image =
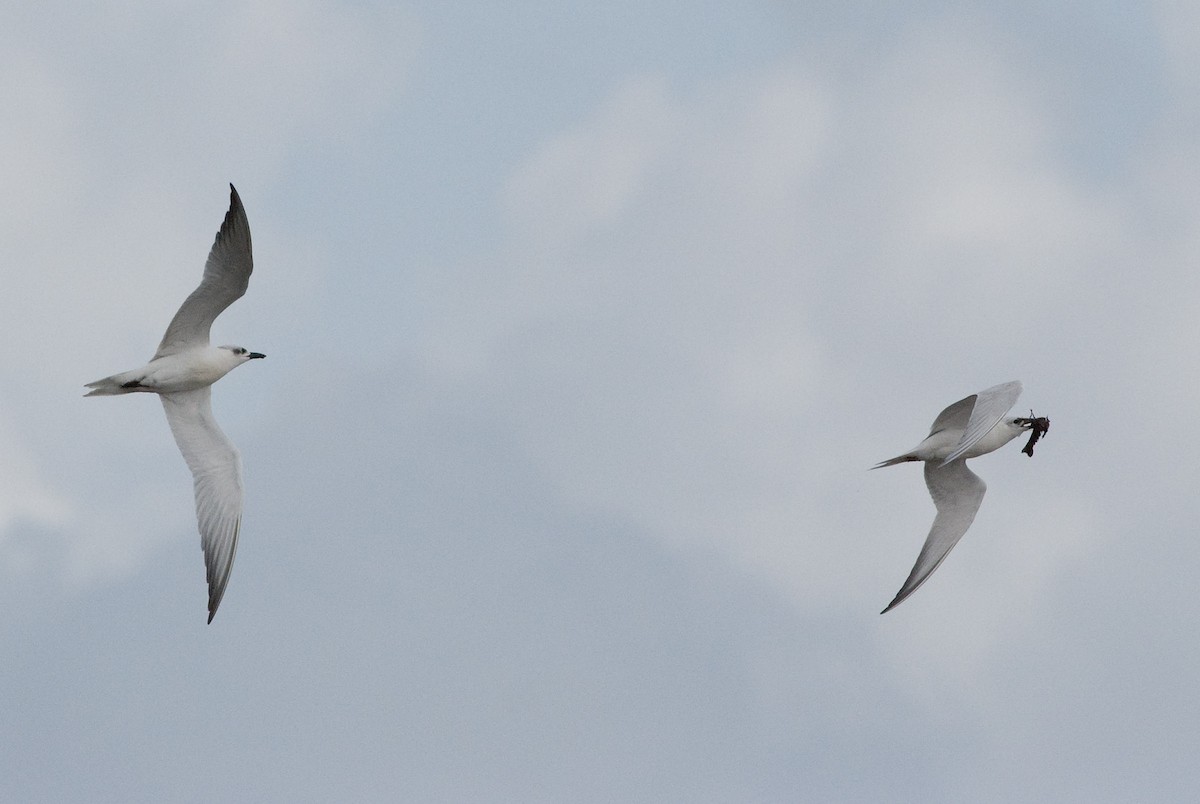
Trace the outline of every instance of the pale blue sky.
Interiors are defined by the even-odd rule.
[[[1183,801],[1200,788],[1197,627],[1200,347],[1200,134],[1198,13],[1173,4],[921,3],[881,12],[872,3],[526,4],[507,5],[262,3],[45,5],[10,14],[0,30],[0,339],[0,600],[2,801]],[[220,382],[214,412],[243,454],[247,495],[242,541],[225,600],[211,627],[188,473],[153,398],[83,399],[84,383],[144,361],[199,273],[228,201],[227,182],[237,185],[253,229],[256,269],[248,294],[216,322],[213,338],[268,354]],[[973,464],[990,488],[973,528],[925,587],[892,613],[878,615],[908,573],[933,515],[917,469],[865,470],[918,442],[942,406],[1010,378],[1026,383],[1020,404],[1055,422],[1032,461],[1012,446]]]

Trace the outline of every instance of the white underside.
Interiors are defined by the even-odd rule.
[[[930,435],[908,454],[919,460],[926,461],[938,461],[943,460],[952,453],[961,440],[964,430],[960,428],[950,428]],[[1007,421],[1000,421],[989,432],[962,454],[963,459],[973,458],[995,451],[1026,431],[1026,429],[1012,424]]]
[[[243,358],[224,348],[209,346],[203,346],[156,358],[144,366],[109,378],[120,387],[132,383],[137,385],[129,390],[164,394],[191,391],[212,385],[235,367],[244,362]]]

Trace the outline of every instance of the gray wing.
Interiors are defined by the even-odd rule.
[[[240,455],[216,423],[211,410],[211,385],[196,390],[160,395],[175,440],[193,475],[198,529],[202,539],[209,593],[209,623],[213,619],[225,591],[237,547],[244,496],[241,474]]]
[[[964,460],[958,460],[948,465],[936,466],[931,462],[925,462],[924,469],[926,484],[937,509],[935,520],[913,568],[900,590],[892,601],[881,613],[885,613],[903,601],[927,580],[969,528],[980,506],[986,490],[984,481],[968,469]]]
[[[215,318],[246,292],[253,267],[251,239],[248,221],[238,194],[231,183],[231,197],[230,206],[209,254],[201,283],[187,298],[170,323],[154,358],[176,353],[192,347],[209,345],[210,326]]]
[[[940,413],[931,426],[930,435],[945,429],[957,429],[961,428],[965,430],[976,401],[977,395],[973,394],[949,406]]]
[[[962,455],[988,433],[1000,421],[1016,402],[1022,391],[1021,381],[1011,381],[987,389],[975,395],[975,402],[961,438],[955,448],[942,463],[944,467]]]

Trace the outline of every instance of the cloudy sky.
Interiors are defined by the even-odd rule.
[[[867,2],[610,3],[296,3],[47,3],[9,10],[0,32],[0,523],[0,800],[37,802],[218,801],[1110,801],[1187,799],[1200,788],[1200,601],[1200,499],[1200,14],[1185,3],[921,2],[886,12]],[[155,398],[82,399],[83,383],[144,362],[200,273],[234,182],[253,226],[256,269],[248,294],[216,322],[213,338],[268,354],[219,383],[214,413],[242,451],[247,492],[241,546],[220,614],[206,627],[206,588],[188,476]],[[991,488],[971,531],[934,577],[902,607],[880,617],[913,563],[934,512],[917,468],[865,469],[916,444],[945,404],[1011,378],[1026,383],[1020,405],[1055,422],[1031,461],[1014,444],[973,464]]]

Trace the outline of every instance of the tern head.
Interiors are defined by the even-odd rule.
[[[1008,434],[1009,439],[1015,438],[1021,436],[1027,431],[1032,429],[1036,426],[1030,419],[1026,418],[1006,416],[997,426],[996,430],[1004,429]]]
[[[254,359],[258,359],[265,358],[265,354],[256,352],[251,352],[243,347],[232,345],[224,345],[218,348],[230,351],[233,355],[237,357],[239,362],[245,362]]]

